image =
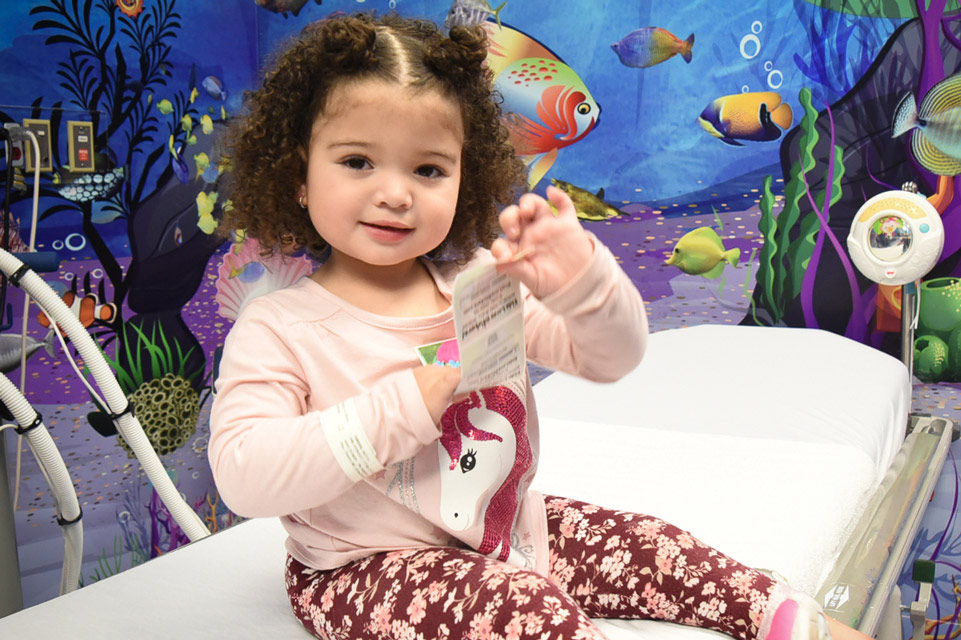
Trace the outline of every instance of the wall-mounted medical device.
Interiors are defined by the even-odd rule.
[[[70,171],[75,173],[82,172],[95,172],[94,147],[94,132],[92,122],[78,121],[68,121],[68,166]]]
[[[934,267],[940,257],[944,243],[944,230],[940,215],[933,205],[924,197],[918,194],[913,183],[906,183],[903,189],[883,192],[872,197],[862,205],[853,219],[847,242],[851,259],[862,274],[873,281],[884,285],[903,285],[918,280]]]

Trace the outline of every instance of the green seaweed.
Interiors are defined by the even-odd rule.
[[[759,229],[765,240],[759,260],[758,285],[761,289],[761,301],[771,316],[772,324],[776,325],[780,323],[789,302],[798,296],[803,281],[804,269],[791,268],[809,260],[814,244],[810,240],[811,234],[817,232],[819,223],[815,215],[809,213],[802,221],[799,203],[807,193],[803,175],[814,168],[816,163],[813,152],[819,138],[816,125],[818,114],[811,104],[811,90],[805,86],[799,93],[799,99],[804,109],[804,114],[799,125],[801,133],[798,143],[800,159],[792,164],[789,179],[785,188],[783,209],[776,218],[772,215],[773,199],[770,189],[771,176],[765,177],[761,205],[762,214]],[[792,231],[800,220],[802,225],[800,237],[792,242],[790,238]]]
[[[162,377],[168,373],[191,381],[201,373],[202,369],[186,373],[186,363],[194,348],[192,347],[184,353],[179,343],[174,341],[175,353],[165,336],[162,326],[155,326],[148,337],[140,327],[131,323],[125,323],[122,330],[124,337],[122,343],[130,370],[120,364],[120,357],[114,358],[105,355],[106,360],[114,371],[122,389],[126,395],[133,393],[147,381]],[[126,334],[128,326],[136,333],[136,340],[129,339]],[[145,371],[144,352],[149,355],[149,373]]]
[[[774,197],[771,191],[772,176],[765,176],[763,183],[760,204],[761,217],[758,226],[764,240],[758,260],[758,267],[756,287],[760,289],[761,300],[764,306],[771,314],[775,325],[779,322],[783,314],[779,299],[775,296],[774,289],[775,274],[774,259],[779,245],[776,236],[776,222],[773,212]],[[752,313],[756,324],[763,324],[757,319],[755,301],[753,296],[751,301]]]
[[[789,180],[785,189],[785,202],[784,207],[777,219],[777,232],[781,240],[774,261],[787,268],[780,269],[775,280],[775,294],[781,302],[782,308],[790,301],[796,298],[800,292],[806,268],[815,244],[811,239],[821,227],[816,215],[810,213],[802,219],[799,203],[808,194],[804,176],[817,165],[813,152],[820,137],[816,127],[818,114],[811,104],[812,91],[805,86],[799,93],[799,99],[805,112],[799,125],[802,132],[798,145],[799,161],[792,163]],[[800,236],[793,241],[788,241],[792,229],[800,222]]]
[[[812,206],[822,211],[826,222],[830,206],[838,202],[842,196],[841,182],[844,172],[841,147],[835,145],[833,152],[833,172],[830,184],[816,194],[810,194],[806,177],[817,165],[813,152],[820,136],[816,127],[818,112],[812,107],[812,91],[806,87],[800,90],[798,98],[805,112],[799,124],[798,157],[791,166],[784,194],[784,206],[776,217],[773,213],[774,198],[771,192],[771,175],[764,178],[760,206],[761,216],[758,227],[765,241],[759,256],[756,303],[770,314],[771,324],[780,324],[787,308],[802,292],[808,268],[816,268],[812,261],[822,224],[817,211],[810,210],[802,215],[801,200],[807,198]],[[824,202],[829,192],[830,196],[827,206]],[[755,313],[754,322],[761,324]]]

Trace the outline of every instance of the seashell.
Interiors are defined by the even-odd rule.
[[[256,239],[247,237],[243,242],[232,245],[219,266],[215,299],[219,306],[217,311],[221,316],[235,320],[243,306],[251,299],[290,285],[313,271],[314,267],[310,260],[305,257],[290,257],[276,253],[268,258],[262,258],[259,243]]]

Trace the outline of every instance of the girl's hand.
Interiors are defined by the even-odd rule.
[[[506,207],[500,215],[500,221],[505,237],[496,239],[491,248],[492,255],[499,264],[498,270],[517,278],[526,285],[537,298],[542,298],[560,289],[585,267],[592,256],[593,248],[590,240],[577,218],[573,204],[567,194],[555,187],[547,187],[547,197],[557,210],[556,216],[546,199],[532,193],[523,194],[517,205]]]
[[[424,365],[413,369],[414,377],[429,412],[435,424],[439,423],[443,414],[454,400],[453,394],[461,378],[460,368],[435,365]]]

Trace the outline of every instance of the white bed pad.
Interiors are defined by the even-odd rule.
[[[679,432],[708,433],[783,440],[846,444],[862,450],[874,462],[878,481],[884,476],[904,438],[913,387],[906,367],[899,360],[873,348],[823,330],[717,325],[704,325],[652,333],[641,366],[614,384],[598,384],[557,372],[534,386],[539,416],[579,421],[642,426]]]
[[[892,457],[903,434],[911,394],[905,368],[893,358],[822,331],[707,327],[654,333],[642,367],[616,385],[598,385],[554,375],[534,387],[541,419],[541,460],[534,487],[544,492],[663,517],[745,564],[777,571],[799,587],[813,591],[825,576],[888,457]],[[276,519],[251,520],[80,590],[0,620],[0,637],[163,638],[175,637],[308,638],[290,612],[283,585],[284,531]],[[724,637],[712,632],[647,621],[598,621],[610,640],[693,640]]]

